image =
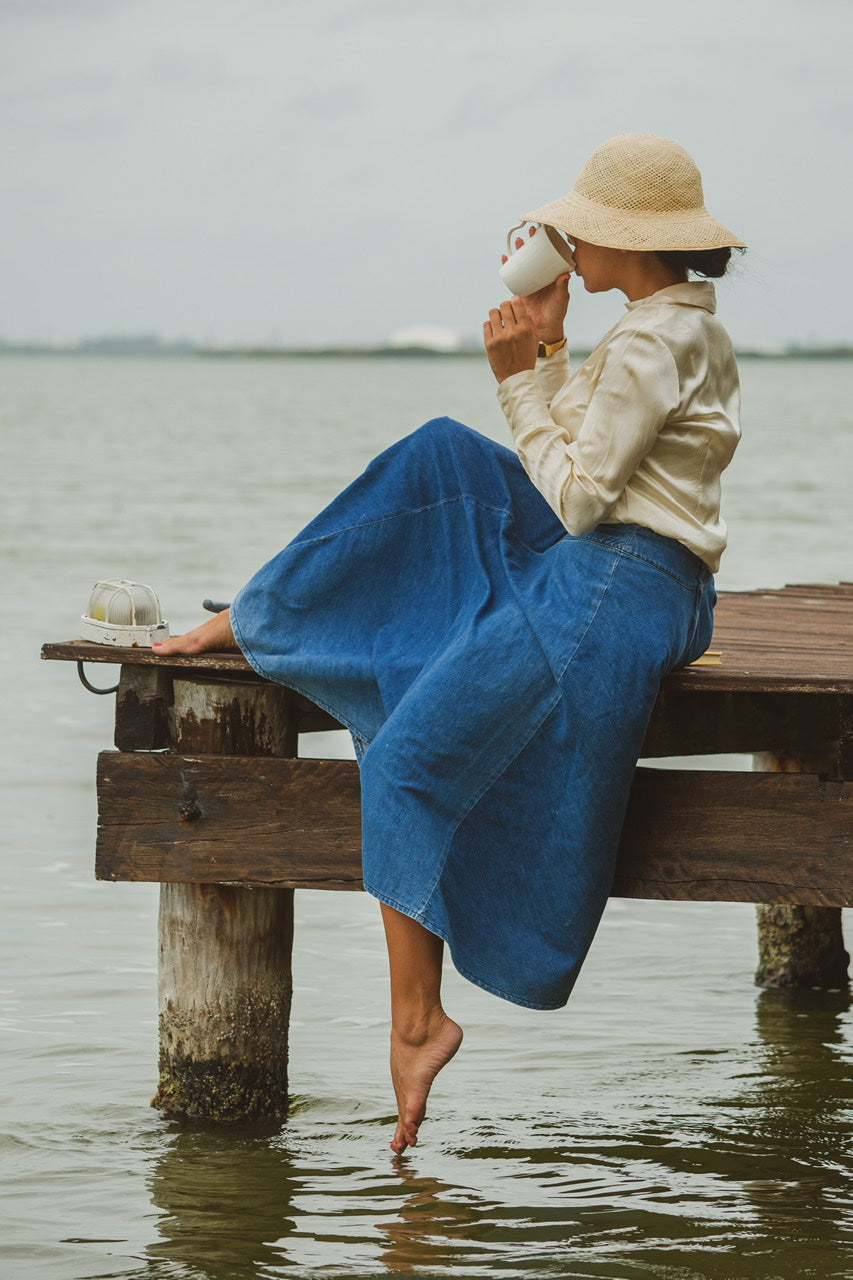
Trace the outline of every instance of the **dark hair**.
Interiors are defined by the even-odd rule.
[[[732,252],[730,246],[703,250],[679,251],[656,251],[657,258],[666,266],[674,270],[686,272],[691,271],[705,278],[722,278],[730,264]]]

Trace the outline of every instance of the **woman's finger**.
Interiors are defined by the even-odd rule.
[[[495,340],[498,334],[502,333],[503,327],[503,322],[500,310],[495,307],[490,310],[488,319],[484,322],[483,326],[484,336],[486,341]]]
[[[529,319],[526,307],[522,298],[518,296],[515,296],[505,304],[507,309],[506,314],[510,318],[512,323],[517,326],[527,326]]]

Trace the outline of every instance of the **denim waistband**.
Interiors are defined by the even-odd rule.
[[[617,549],[626,554],[633,555],[671,574],[690,586],[709,580],[713,576],[709,567],[701,558],[680,542],[647,527],[631,523],[601,524],[583,536],[587,540],[597,542],[613,550]]]

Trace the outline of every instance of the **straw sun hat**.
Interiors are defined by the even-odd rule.
[[[700,172],[688,153],[674,141],[646,134],[624,134],[605,142],[597,148],[584,166],[573,190],[567,195],[524,215],[524,221],[550,225],[591,244],[625,250],[694,250],[745,246],[742,241],[706,211]]]

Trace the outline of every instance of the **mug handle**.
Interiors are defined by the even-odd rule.
[[[525,220],[510,229],[507,234],[507,256],[510,257],[516,251],[513,242],[514,234],[522,229],[527,224]]]

